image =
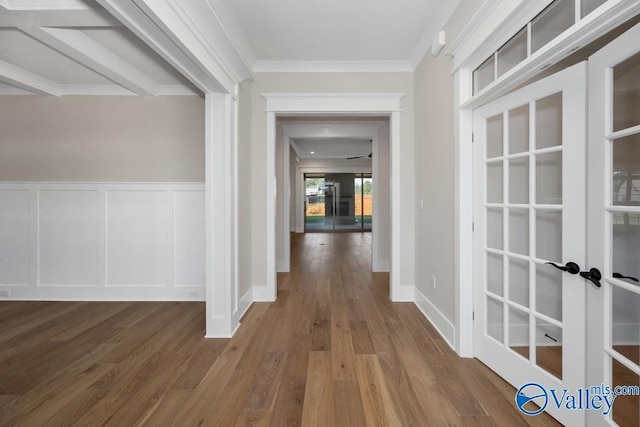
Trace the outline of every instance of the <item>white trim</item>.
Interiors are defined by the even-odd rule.
[[[23,10],[27,10],[34,11],[32,10],[75,11],[81,10],[83,11],[91,9],[86,2],[79,0],[18,0],[20,1],[12,0],[1,0],[0,5],[8,10],[16,11]]]
[[[418,307],[425,317],[429,320],[436,330],[443,338],[451,348],[455,350],[456,335],[455,333],[456,329],[452,323],[440,312],[436,306],[431,303],[425,295],[421,293],[417,287],[415,289],[414,303]]]
[[[481,6],[473,17],[444,51],[446,55],[456,56],[463,45],[469,42],[482,25],[484,23],[493,15],[496,8],[500,2],[495,0],[486,0]]]
[[[42,93],[42,95],[63,96],[136,96],[138,95],[121,86],[115,85],[59,85],[55,84],[56,93],[52,88],[48,89],[52,93]],[[202,93],[195,88],[181,85],[164,85],[158,87],[157,96],[202,96]],[[0,87],[0,95],[33,95],[37,91],[29,89],[29,93],[24,91],[28,90],[13,86]],[[0,81],[5,80],[0,76]]]
[[[276,151],[276,116],[274,112],[266,112],[267,121],[266,128],[267,133],[266,138],[267,145],[266,152],[266,203],[265,224],[266,236],[266,291],[258,291],[262,301],[275,301],[277,297],[277,275],[276,262],[277,258],[276,247],[276,194],[277,188],[276,165],[275,153]],[[255,291],[254,298],[257,298]]]
[[[206,286],[207,298],[206,335],[210,337],[230,337],[238,326],[234,321],[234,309],[237,305],[237,267],[238,263],[237,240],[237,217],[235,196],[237,189],[237,135],[234,104],[230,95],[222,94],[207,94],[205,98],[205,162],[206,176],[205,189],[206,201],[205,205],[206,239]]]
[[[259,60],[254,63],[252,71],[255,73],[279,73],[294,72],[298,73],[309,72],[333,72],[337,73],[344,72],[413,72],[414,68],[409,61],[277,61]]]
[[[640,2],[630,2],[623,0],[609,0],[600,7],[513,68],[491,84],[473,96],[465,100],[462,106],[469,109],[474,109],[513,90],[552,65],[567,57],[577,49],[590,43],[638,13],[640,9]],[[549,0],[543,3],[533,2],[526,2],[526,7],[517,10],[503,22],[495,22],[491,32],[483,38],[479,37],[470,40],[463,48],[469,52],[466,57],[464,51],[455,55],[454,62],[454,69],[461,67],[473,69],[488,57],[520,29],[527,22],[534,17]]]
[[[448,0],[450,1],[439,2],[436,10],[432,12],[425,26],[425,30],[418,43],[415,47],[410,57],[409,62],[413,70],[417,67],[429,50],[433,51],[433,46],[441,41],[442,43],[439,47],[437,52],[432,54],[435,56],[444,46],[444,36],[441,38],[442,29],[446,24],[448,20],[459,4],[461,0]]]
[[[358,113],[362,114],[379,113],[390,114],[390,126],[391,166],[390,170],[391,192],[391,253],[392,261],[390,279],[390,296],[393,301],[412,300],[413,296],[412,286],[400,286],[400,255],[401,245],[400,232],[403,227],[400,220],[401,207],[399,194],[401,189],[400,176],[400,146],[401,142],[400,127],[400,101],[404,95],[400,93],[354,93],[295,93],[283,94],[263,93],[266,103],[266,143],[267,162],[266,173],[266,192],[267,196],[265,222],[267,237],[266,257],[267,261],[267,269],[266,286],[258,288],[261,297],[271,298],[267,301],[275,301],[277,292],[276,267],[275,215],[276,203],[275,193],[276,179],[275,167],[276,117],[277,113],[315,114],[320,113],[349,114]],[[258,300],[255,292],[253,297]]]
[[[2,287],[10,292],[7,300],[112,301],[203,301],[205,288],[204,279],[200,284],[195,280],[188,283],[175,283],[175,269],[177,265],[176,236],[181,236],[181,225],[186,225],[172,215],[177,206],[176,194],[197,193],[204,195],[204,185],[200,183],[151,183],[57,182],[0,182],[0,192],[24,192],[28,200],[24,217],[28,230],[16,229],[19,237],[28,242],[28,251],[24,254],[25,280],[8,284],[5,274]],[[109,266],[108,253],[120,250],[119,244],[126,244],[119,239],[109,239],[110,214],[107,202],[107,195],[117,193],[151,193],[163,194],[162,200],[150,215],[155,216],[166,238],[163,258],[156,263],[153,272],[156,280],[146,281],[144,277],[126,283],[114,284],[108,282],[107,271],[111,268],[120,275],[132,266]],[[70,253],[64,243],[61,247],[55,236],[47,233],[43,234],[42,221],[51,221],[50,211],[41,204],[42,196],[56,194],[64,197],[56,202],[55,208],[68,209],[72,202],[91,194],[95,195],[87,209],[77,212],[89,223],[93,223],[95,228],[95,240],[83,240],[88,235],[71,227],[64,233],[74,244]],[[75,271],[79,268],[74,253],[78,248],[81,244],[83,253],[95,253],[95,265],[90,267],[89,275],[94,277],[77,282],[74,276],[56,274],[57,278],[41,281],[42,267],[41,256],[50,259],[60,253],[62,257],[55,261],[62,271]],[[131,205],[124,216],[120,210],[121,225],[135,223],[141,212],[148,214],[148,210],[139,210]],[[148,269],[133,274],[138,277],[148,273]],[[12,210],[12,205],[4,204],[3,208]],[[140,252],[141,259],[147,256],[144,252]],[[186,269],[199,268],[193,264]],[[51,248],[55,248],[56,254],[51,253]],[[13,266],[24,265],[19,261]],[[196,227],[195,232],[202,233]]]
[[[252,289],[253,302],[274,302],[275,300],[273,294],[273,290],[268,287],[269,286],[262,285],[258,286],[253,286]]]
[[[14,65],[0,60],[0,81],[17,88],[29,92],[28,94],[46,95],[59,97],[62,91],[58,84]]]
[[[190,49],[196,49],[199,43],[195,41],[195,48],[192,44],[193,38],[183,40],[175,38],[164,22],[152,14],[142,10],[138,4],[130,0],[95,0],[104,8],[170,64],[204,93],[217,92],[222,91],[236,95],[235,85],[221,83],[220,79],[225,80],[226,76],[220,67],[207,68],[193,59],[194,52]],[[180,18],[176,18],[170,23],[180,22]],[[163,1],[157,1],[157,4],[166,3]]]
[[[244,316],[253,303],[253,290],[251,287],[239,300],[237,309],[234,313],[232,319],[232,324],[239,326],[240,319]]]
[[[385,113],[400,112],[400,100],[404,97],[404,93],[367,93],[361,94],[352,93],[262,93],[266,101],[266,112],[290,113],[360,113],[364,114],[371,113]]]
[[[473,252],[473,241],[474,237],[473,226],[473,189],[474,181],[473,172],[472,111],[460,109],[456,105],[454,118],[454,147],[455,169],[454,173],[455,203],[454,207],[455,215],[454,270],[455,327],[457,331],[455,345],[455,349],[460,357],[473,357],[473,339],[474,335],[473,322],[474,299],[473,272],[474,261]],[[455,105],[471,93],[470,76],[468,70],[460,69],[454,75]]]

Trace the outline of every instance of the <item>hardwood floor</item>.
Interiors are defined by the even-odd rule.
[[[518,413],[514,403],[515,390],[476,360],[458,358],[412,303],[391,303],[388,298],[388,274],[370,273],[370,233],[293,235],[291,273],[279,275],[278,301],[253,304],[233,339],[204,340],[204,303],[181,303],[0,302],[0,425],[32,426],[85,425],[210,426],[256,425],[261,426],[374,426],[497,426],[558,425],[550,416],[527,417]]]

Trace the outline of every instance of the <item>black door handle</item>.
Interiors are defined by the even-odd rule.
[[[579,265],[573,262],[567,262],[565,267],[554,263],[552,262],[545,263],[553,266],[560,270],[567,272],[574,275],[579,273],[580,269]]]
[[[614,272],[613,275],[614,278],[622,279],[626,279],[631,280],[637,282],[639,282],[639,279],[634,277],[629,276],[625,276],[619,273]]]
[[[602,279],[601,272],[596,268],[592,268],[587,272],[580,272],[580,276],[592,282],[596,287],[600,288],[601,286],[600,280]]]

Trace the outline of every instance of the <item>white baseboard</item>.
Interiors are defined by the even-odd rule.
[[[276,264],[276,271],[279,273],[285,273],[290,271],[290,263],[285,261],[278,261]]]
[[[236,322],[232,328],[232,324],[228,318],[221,317],[219,318],[207,319],[207,324],[205,338],[231,338],[239,326],[239,323]]]
[[[396,288],[392,288],[391,293],[391,300],[394,302],[414,302],[414,294],[415,286],[400,286]]]
[[[233,324],[239,324],[240,320],[244,315],[250,307],[253,302],[253,289],[249,289],[239,300],[238,309],[234,315],[232,321],[233,319]]]
[[[387,261],[383,261],[379,260],[373,262],[372,269],[373,272],[389,272],[390,268],[389,267],[389,262]]]
[[[15,300],[32,301],[177,301],[205,301],[205,287],[174,287],[138,286],[124,287],[68,286],[0,286],[0,300],[7,301]]]
[[[439,333],[449,345],[453,349],[455,350],[455,327],[416,287],[414,292],[415,298],[414,302],[416,305]]]
[[[252,288],[253,298],[253,302],[272,302],[276,301],[276,293],[274,290],[270,290],[265,286],[255,286]]]

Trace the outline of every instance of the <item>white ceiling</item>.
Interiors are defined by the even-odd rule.
[[[298,156],[303,159],[345,159],[351,157],[368,156],[372,151],[372,145],[371,140],[367,139],[343,138],[297,138],[292,141],[292,145]]]
[[[331,66],[356,62],[366,63],[373,67],[394,62],[401,70],[403,65],[413,69],[428,49],[459,0],[290,0],[269,1],[261,0],[229,0],[229,4],[256,58],[255,71],[291,67],[295,62],[300,67],[305,67],[299,63],[315,62],[317,68],[322,66],[317,62],[329,62]]]
[[[245,66],[248,71],[335,71],[340,70],[365,71],[411,71],[423,56],[459,0],[273,0],[167,0],[161,5],[154,0],[90,0],[0,0],[0,94],[27,93],[58,96],[65,95],[135,94],[146,96],[201,93],[202,85],[192,72],[189,80],[162,59],[172,57],[163,52],[163,58],[137,37],[144,33],[127,21],[128,29],[97,2],[112,10],[115,3],[139,11],[150,8],[159,13],[166,4],[187,14],[196,34],[202,37],[221,37],[227,39],[216,46],[237,51],[240,67]],[[215,46],[214,40],[208,40],[210,46]],[[248,72],[238,80],[250,77]]]

